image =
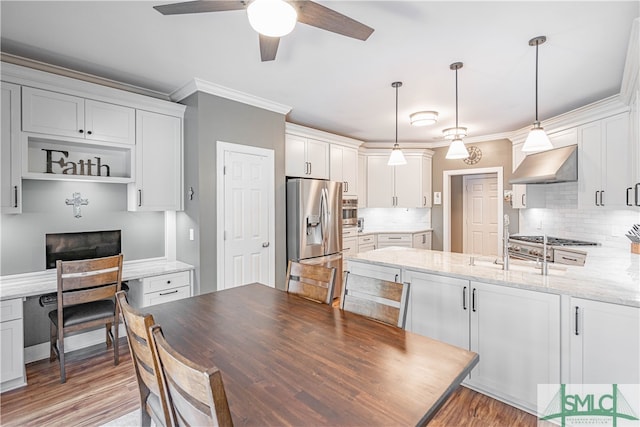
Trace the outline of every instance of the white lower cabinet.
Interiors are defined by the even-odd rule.
[[[537,384],[560,383],[560,297],[556,295],[412,271],[403,271],[403,280],[410,283],[409,310],[407,316],[407,327],[410,331],[479,353],[480,360],[465,383],[475,389],[532,412],[536,410],[537,400]]]
[[[640,308],[600,302],[578,298],[570,298],[569,310],[570,326],[568,341],[569,345],[569,383],[586,384],[640,384]]]
[[[128,293],[129,303],[133,306],[139,308],[163,303],[186,298],[191,296],[191,276],[189,271],[178,272],[128,281],[130,289]]]
[[[0,302],[0,393],[21,386],[26,385],[26,379],[24,367],[23,315],[22,304],[22,298],[7,300]]]
[[[432,243],[432,233],[433,232],[429,231],[422,232],[413,234],[413,240],[412,247],[422,249],[431,249]]]
[[[413,243],[412,234],[404,234],[394,233],[392,234],[377,234],[377,240],[378,248],[383,248],[395,246],[402,247],[412,247]]]
[[[359,253],[371,251],[377,249],[377,235],[373,234],[366,234],[368,235],[359,236],[358,241],[358,251]]]

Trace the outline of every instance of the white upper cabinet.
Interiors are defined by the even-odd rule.
[[[405,153],[407,164],[399,166],[387,166],[388,154],[383,155],[377,154],[367,156],[367,207],[389,207],[418,208],[431,206],[431,158],[427,155]]]
[[[343,183],[343,196],[352,196],[357,197],[358,193],[358,154],[357,149],[336,144],[330,144],[330,180]]]
[[[132,211],[171,211],[182,210],[182,120],[178,117],[152,112],[137,110],[136,180],[128,186],[129,195],[128,209]]]
[[[285,137],[285,176],[296,177],[324,179],[329,179],[329,144],[325,142],[299,136],[287,134]]]
[[[358,208],[365,208],[368,206],[367,191],[367,156],[362,154],[358,154],[358,175],[357,184],[358,188],[357,192],[358,200]]]
[[[20,165],[21,165],[21,153],[19,140],[20,124],[20,88],[18,85],[2,82],[1,88],[2,94],[0,111],[1,115],[0,132],[0,161],[1,165],[0,174],[0,206],[2,214],[13,213],[20,213],[22,204],[22,193]]]
[[[631,165],[630,175],[626,189],[625,201],[627,206],[640,207],[640,89],[636,89],[633,94],[630,105],[629,134],[629,141]]]
[[[632,157],[629,148],[629,113],[623,113],[578,127],[578,135],[579,147],[578,160],[579,164],[578,171],[578,203],[580,208],[619,208],[627,206],[628,199],[631,195],[628,189],[631,172]]]
[[[22,87],[22,131],[56,136],[79,138],[94,141],[100,141],[124,144],[135,144],[135,109],[128,107],[30,87]]]

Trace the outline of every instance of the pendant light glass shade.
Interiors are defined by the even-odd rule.
[[[450,142],[449,148],[446,155],[446,159],[466,159],[469,155],[468,151],[464,143],[461,139],[455,139]]]
[[[395,143],[393,147],[387,165],[392,166],[405,165],[407,162],[399,146],[398,141],[398,88],[402,86],[402,82],[394,82],[390,85],[395,88],[396,92],[395,117]]]
[[[550,140],[542,127],[541,127],[539,122],[535,122],[533,127],[530,131],[524,144],[522,148],[522,152],[534,152],[548,150],[554,147],[553,146]]]
[[[529,46],[536,46],[536,57],[535,80],[535,120],[527,138],[524,143],[522,149],[523,152],[532,152],[548,150],[554,148],[544,130],[540,125],[538,118],[538,46],[546,41],[546,36],[539,36],[529,40]]]
[[[247,8],[247,13],[250,25],[256,31],[264,36],[273,37],[281,37],[290,33],[294,28],[297,21],[297,13],[292,5],[282,0],[254,0]]]
[[[411,125],[416,126],[425,126],[432,125],[436,123],[438,119],[438,113],[435,111],[420,111],[410,115],[410,119]]]
[[[399,147],[398,144],[394,144],[392,151],[387,164],[390,166],[404,165],[407,163],[406,159],[403,154],[403,153]]]

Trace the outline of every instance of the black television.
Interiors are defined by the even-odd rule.
[[[121,253],[121,230],[108,230],[106,231],[76,232],[74,233],[58,233],[46,234],[45,250],[46,258],[46,269],[56,268],[56,260],[66,261],[79,260],[117,255]]]

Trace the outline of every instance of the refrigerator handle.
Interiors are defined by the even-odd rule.
[[[328,202],[325,188],[321,188],[320,212],[321,217],[320,220],[323,252],[325,251],[326,245],[326,234],[328,225],[327,220],[327,202]]]

